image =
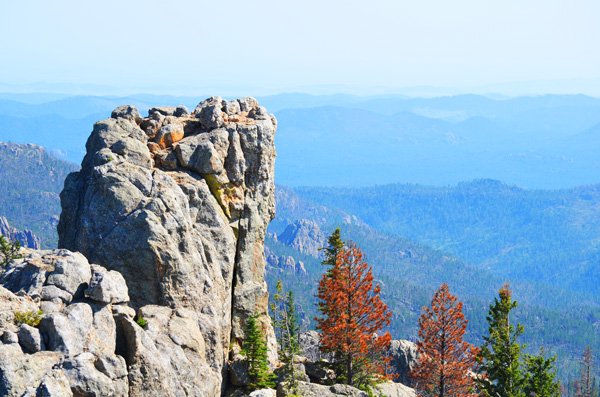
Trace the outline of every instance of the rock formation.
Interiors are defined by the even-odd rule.
[[[315,222],[305,219],[300,219],[287,226],[285,230],[277,237],[277,241],[282,243],[303,253],[316,257],[322,257],[319,247],[320,248],[326,245],[326,239],[320,228]]]
[[[26,247],[34,249],[41,249],[41,241],[32,231],[27,229],[23,231],[20,231],[10,226],[6,218],[0,216],[0,235],[4,235],[10,242],[20,241],[22,247]]]
[[[128,396],[129,392],[128,370],[127,365],[134,356],[118,349],[118,328],[126,329],[127,325],[142,330],[132,319],[136,311],[126,306],[129,299],[127,287],[123,278],[120,274],[89,263],[83,255],[65,250],[40,251],[22,250],[23,258],[11,261],[0,276],[0,331],[2,343],[0,347],[0,396],[51,396],[96,395]],[[133,338],[129,343],[132,353],[136,350]],[[125,333],[121,330],[120,335],[124,338]]]
[[[290,256],[283,256],[285,255],[278,256],[271,252],[269,248],[265,245],[265,256],[267,265],[271,267],[271,268],[275,268],[281,271],[284,271],[303,276],[307,276],[307,272],[303,262],[301,261],[296,262],[294,258]]]
[[[411,381],[407,374],[414,368],[418,359],[417,352],[417,347],[415,343],[405,340],[392,340],[388,349],[388,355],[392,358],[389,365],[393,372],[399,376],[394,378],[394,382],[401,383],[407,386],[411,386]]]
[[[197,382],[223,388],[230,343],[242,339],[244,319],[255,313],[262,315],[261,324],[273,353],[275,341],[268,314],[268,297],[264,275],[265,262],[263,248],[266,229],[274,214],[274,136],[277,121],[252,98],[227,101],[214,97],[204,101],[190,114],[185,107],[151,108],[147,118],[142,118],[135,108],[127,106],[118,107],[109,119],[96,123],[86,145],[87,151],[80,172],[70,174],[61,195],[62,215],[58,226],[59,247],[81,252],[91,262],[120,272],[126,279],[132,306],[161,323],[179,323],[197,328],[182,344],[201,342],[202,349],[188,349],[182,357],[184,370],[196,371],[204,359],[210,367]],[[195,384],[186,385],[171,377],[167,362],[150,370],[145,366],[154,354],[168,354],[160,340],[174,338],[164,329],[157,329],[145,336],[130,331],[130,337],[140,339],[139,351],[130,355],[129,367],[139,370],[129,376],[130,390],[135,396],[148,393],[144,388],[149,382],[175,395],[194,390]],[[156,343],[156,350],[148,348],[147,337]],[[207,395],[219,394],[211,388]]]

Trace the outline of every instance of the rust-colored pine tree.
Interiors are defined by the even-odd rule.
[[[435,292],[430,308],[424,307],[424,311],[419,320],[419,340],[417,347],[419,358],[417,363],[409,375],[419,396],[436,397],[474,397],[479,395],[475,390],[475,386],[469,372],[475,369],[478,349],[462,339],[469,321],[464,318],[462,311],[462,302],[457,302],[457,298],[449,292],[449,286],[445,283]]]
[[[334,353],[339,375],[337,381],[361,388],[367,387],[379,378],[390,378],[385,373],[385,365],[389,359],[376,352],[383,352],[389,345],[392,336],[387,332],[381,334],[382,330],[389,325],[391,314],[379,297],[380,289],[379,285],[373,286],[372,268],[364,261],[364,255],[355,244],[348,242],[346,248],[338,252],[335,265],[320,281],[318,294],[320,311],[323,317],[317,319],[320,334],[321,350],[326,353]]]

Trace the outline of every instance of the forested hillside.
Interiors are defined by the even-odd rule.
[[[456,255],[469,263],[503,277],[528,279],[578,291],[600,295],[600,185],[594,185],[562,190],[528,190],[491,180],[480,180],[446,187],[433,187],[417,185],[388,185],[357,189],[305,188],[296,189],[299,195],[320,204],[352,213],[374,228],[391,235],[402,236]]]
[[[10,224],[19,229],[31,229],[41,240],[42,248],[53,248],[57,246],[58,237],[56,227],[60,213],[60,203],[59,194],[63,187],[64,181],[68,173],[76,171],[79,167],[74,164],[59,159],[47,153],[43,148],[36,145],[7,143],[0,142],[0,204],[0,216],[7,218]]]
[[[296,219],[309,219],[317,222],[325,233],[330,233],[335,227],[340,226],[343,238],[353,240],[366,253],[368,263],[372,265],[376,279],[382,284],[382,296],[395,316],[389,329],[395,339],[415,339],[418,331],[418,320],[422,306],[428,304],[434,292],[443,282],[447,282],[453,291],[465,304],[465,314],[470,322],[466,339],[479,345],[487,329],[486,317],[489,305],[504,282],[509,281],[519,305],[514,318],[524,325],[526,331],[522,339],[529,346],[528,351],[535,352],[541,344],[558,355],[561,376],[566,377],[576,372],[576,363],[581,352],[590,343],[594,349],[600,348],[596,336],[600,322],[600,308],[597,295],[572,291],[545,283],[496,273],[484,267],[474,266],[443,250],[437,250],[411,239],[379,231],[346,212],[309,201],[295,194],[293,190],[279,185],[276,190],[277,216],[269,229],[275,234],[280,234],[286,224]],[[294,290],[303,309],[307,325],[317,313],[314,307],[317,281],[324,270],[319,264],[320,260],[298,252],[282,244],[272,237],[266,240],[268,248],[279,255],[288,255],[304,262],[308,275],[300,276],[277,269],[271,269],[267,275],[270,287],[281,277],[286,287]]]

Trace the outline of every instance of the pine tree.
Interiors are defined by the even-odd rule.
[[[517,343],[517,338],[523,333],[524,329],[519,323],[516,327],[510,321],[510,311],[517,307],[517,302],[512,300],[512,293],[507,283],[499,291],[499,297],[494,300],[487,317],[489,336],[483,338],[484,342],[478,356],[480,363],[478,371],[480,376],[474,380],[479,384],[485,396],[496,397],[524,397],[522,390],[525,379],[520,363],[521,351],[526,347]]]
[[[328,246],[318,249],[324,251],[324,260],[320,263],[325,266],[329,266],[325,272],[324,277],[331,277],[333,268],[336,264],[338,255],[347,244],[342,240],[340,228],[338,227],[330,235],[327,240]],[[340,351],[329,351],[330,362],[323,365],[333,370],[337,378],[342,378],[344,370],[341,365],[343,353]],[[324,295],[328,292],[324,290],[325,286],[320,283],[317,288],[318,290],[317,297]],[[332,313],[327,314],[322,310],[333,311],[335,308],[324,307],[323,310],[319,305],[317,308],[324,316],[335,315]]]
[[[13,243],[7,240],[4,236],[0,234],[0,267],[3,267],[14,259],[18,259],[22,257],[18,252],[19,252],[21,245],[20,240]]]
[[[556,360],[556,356],[545,359],[546,351],[541,347],[538,356],[526,355],[525,362],[526,377],[525,384],[523,389],[525,396],[548,397],[561,397],[561,387],[560,383],[556,378],[556,368],[554,364]]]
[[[336,265],[337,257],[345,245],[341,238],[341,232],[339,227],[334,230],[334,231],[327,239],[328,246],[319,249],[325,251],[325,259],[321,263],[322,265],[331,266],[327,271],[327,275],[331,275],[332,268]]]
[[[274,301],[271,305],[271,309],[273,313],[273,325],[278,336],[279,348],[280,357],[283,363],[283,370],[286,381],[286,387],[289,392],[296,394],[298,386],[298,374],[294,362],[294,357],[300,353],[299,338],[299,329],[295,307],[295,303],[292,290],[284,295],[281,280],[279,280],[276,287],[276,293],[274,296]]]
[[[580,364],[579,390],[575,397],[598,397],[598,392],[596,384],[596,379],[595,358],[589,345],[588,345],[582,355]]]
[[[469,321],[464,318],[462,311],[462,302],[457,302],[457,298],[449,292],[449,287],[445,283],[435,292],[430,308],[424,307],[424,311],[419,320],[419,335],[420,339],[417,345],[419,357],[418,361],[409,375],[413,381],[413,385],[419,396],[438,397],[474,397],[479,395],[475,390],[475,386],[469,372],[475,368],[478,349],[462,339]]]
[[[248,365],[248,373],[253,381],[247,386],[250,391],[270,387],[275,387],[274,378],[274,374],[269,372],[268,361],[268,351],[264,335],[258,324],[257,319],[260,315],[255,315],[248,318],[246,322],[244,339],[241,354],[245,356],[245,360]]]
[[[334,359],[340,371],[339,381],[358,387],[367,387],[381,377],[385,377],[384,363],[370,359],[372,351],[384,351],[392,340],[389,333],[377,336],[390,322],[391,313],[379,298],[380,289],[379,285],[373,286],[372,270],[364,260],[364,255],[355,244],[348,243],[346,249],[342,249],[338,252],[335,265],[330,272],[324,274],[319,285],[319,309],[324,317],[316,318],[320,334],[321,350],[325,353],[335,353]]]

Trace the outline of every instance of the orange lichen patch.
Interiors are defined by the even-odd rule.
[[[167,140],[171,141],[170,142],[169,146],[171,146],[175,143],[180,141],[184,136],[184,131],[182,130],[176,130],[178,131],[174,131],[169,134],[167,134],[168,136]]]
[[[247,124],[252,124],[256,121],[254,119],[246,117],[248,116],[248,112],[241,112],[241,113],[229,116],[225,115],[224,116],[224,120],[227,122],[233,122]]]
[[[168,132],[162,135],[159,139],[158,144],[160,148],[164,149],[172,147],[174,143],[179,142],[184,136],[184,131],[182,130],[173,130],[175,131]]]
[[[147,145],[148,148],[151,153],[156,153],[160,148],[159,144],[158,144],[154,142],[148,142]]]

